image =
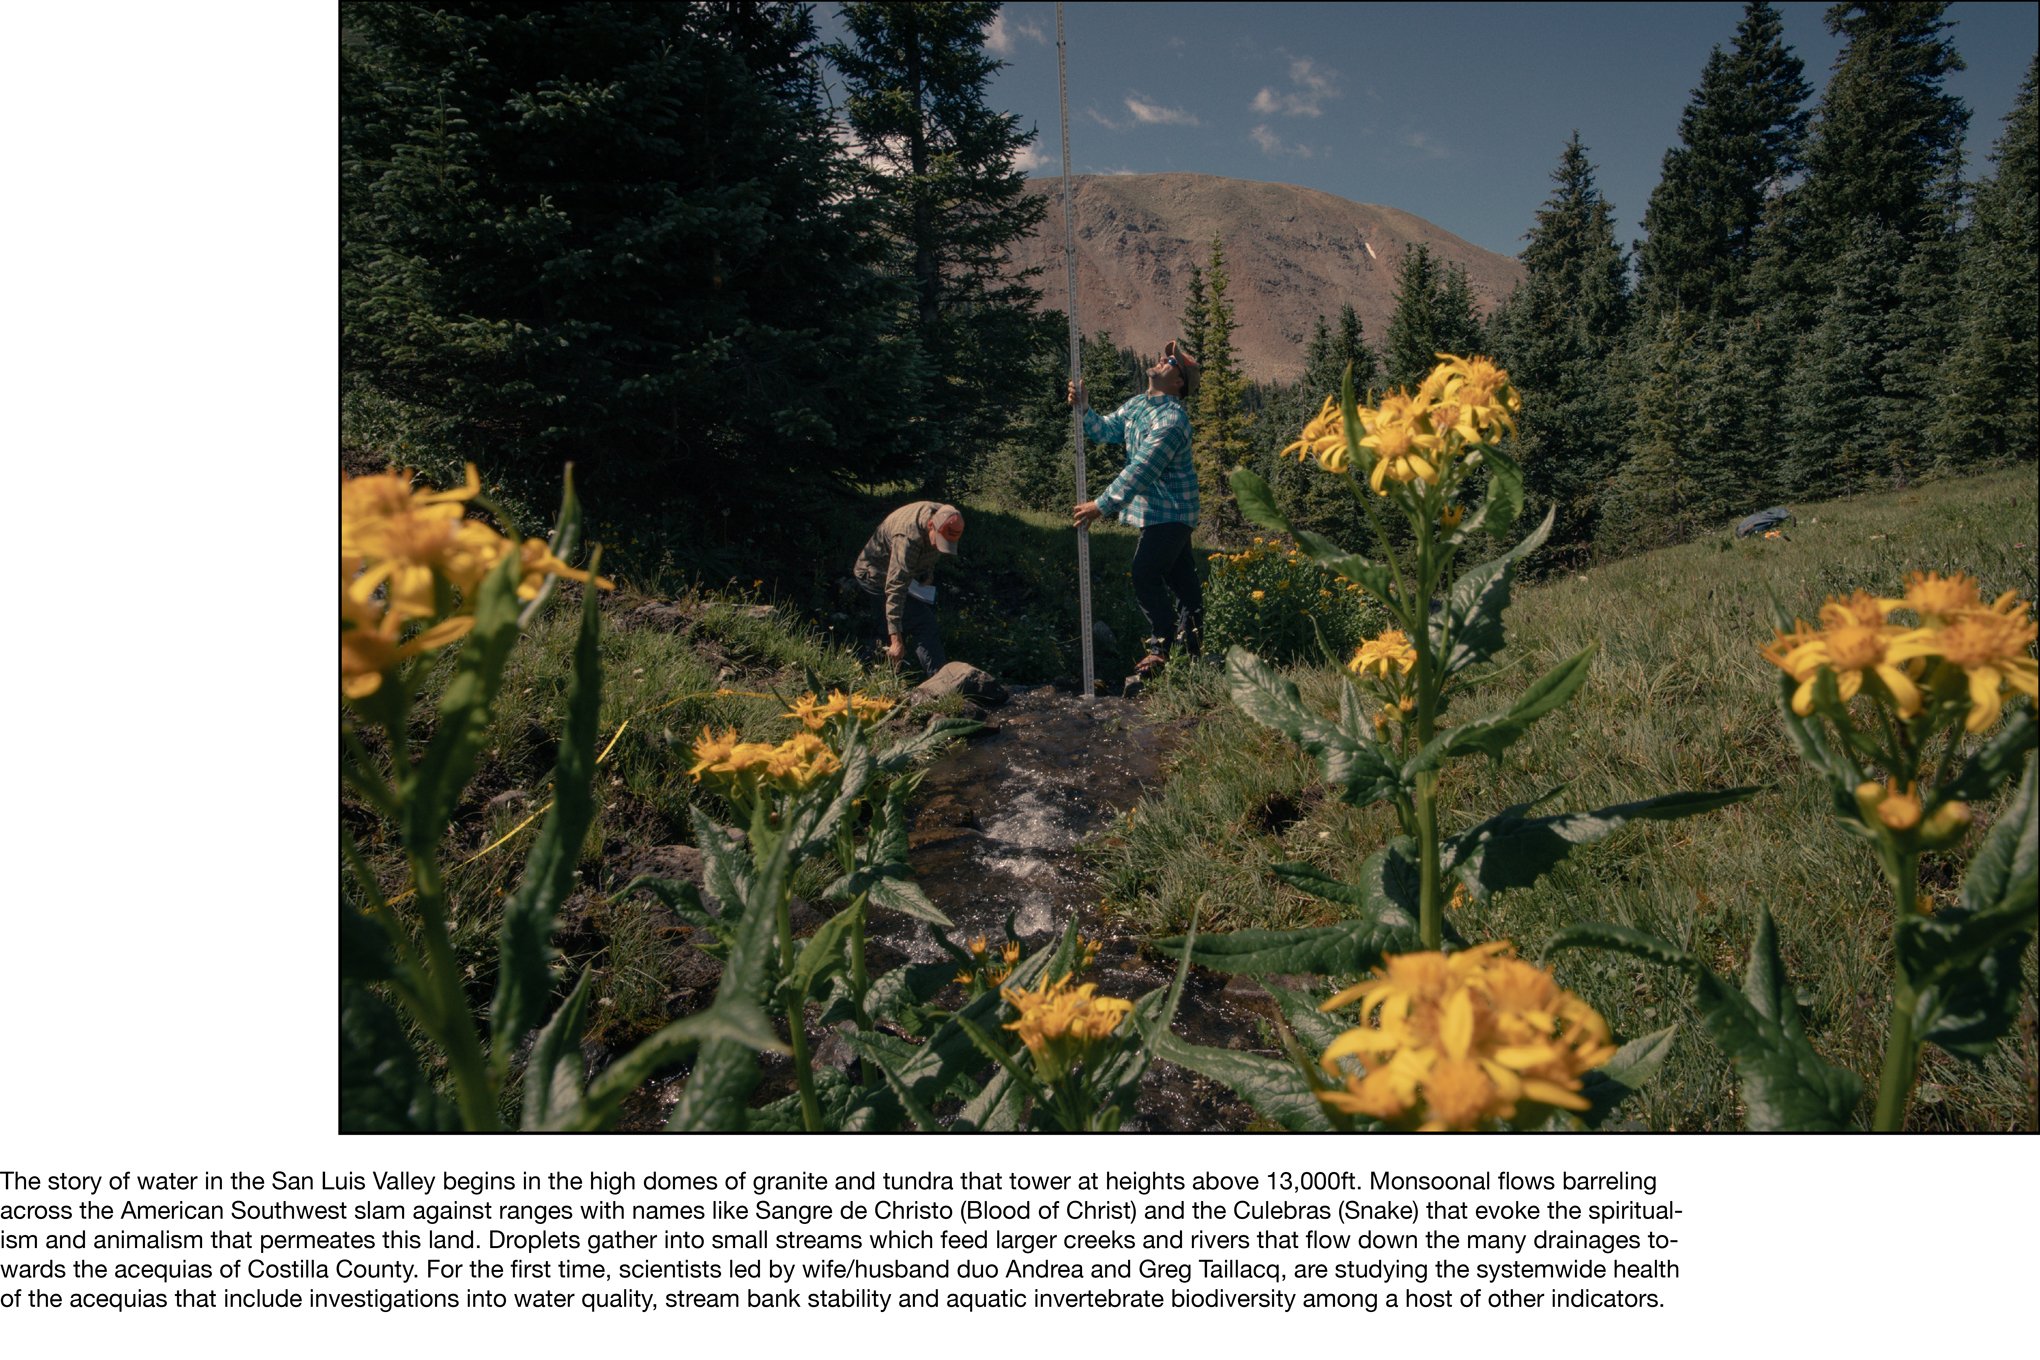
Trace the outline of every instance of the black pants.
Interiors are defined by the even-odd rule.
[[[915,661],[926,675],[932,676],[946,664],[946,655],[941,639],[938,617],[934,606],[911,595],[905,601],[903,624],[905,630],[903,637],[908,660]],[[881,653],[887,644],[890,634],[883,592],[872,588],[860,579],[857,585],[877,623]]]
[[[1192,656],[1200,653],[1203,597],[1191,550],[1191,525],[1167,522],[1141,528],[1131,570],[1136,599],[1149,627],[1149,649],[1166,655],[1179,636]]]

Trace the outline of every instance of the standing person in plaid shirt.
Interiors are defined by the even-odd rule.
[[[1131,571],[1137,602],[1149,625],[1145,656],[1135,670],[1143,679],[1160,670],[1178,638],[1193,657],[1200,652],[1203,596],[1190,545],[1200,506],[1187,403],[1197,389],[1198,363],[1172,340],[1165,345],[1162,359],[1148,371],[1149,387],[1105,418],[1083,407],[1086,440],[1124,446],[1127,465],[1097,499],[1073,506],[1074,523],[1080,528],[1112,513],[1140,532]],[[1080,384],[1069,384],[1069,401],[1080,405],[1085,397]]]

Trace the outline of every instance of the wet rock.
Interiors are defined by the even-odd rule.
[[[649,848],[637,854],[622,859],[610,880],[616,890],[643,876],[684,880],[700,889],[703,882],[703,856],[696,847],[682,843]]]
[[[976,809],[955,793],[943,793],[931,798],[915,817],[914,824],[915,829],[958,828],[982,829]]]
[[[925,703],[954,693],[994,706],[1005,703],[1008,697],[1006,689],[989,673],[963,662],[950,662],[914,690],[908,697],[911,704]]]
[[[694,612],[679,604],[666,601],[648,601],[618,615],[616,623],[623,630],[638,629],[674,633],[686,633],[694,624]]]

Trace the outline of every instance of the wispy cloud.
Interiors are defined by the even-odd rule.
[[[1201,122],[1196,116],[1185,110],[1155,104],[1138,95],[1129,95],[1123,102],[1138,124],[1199,126]]]
[[[1253,112],[1266,116],[1275,115],[1316,118],[1322,116],[1325,101],[1341,97],[1338,72],[1319,66],[1311,57],[1292,58],[1289,71],[1290,83],[1286,89],[1265,86],[1256,94],[1251,106]]]
[[[1450,148],[1440,143],[1421,130],[1417,130],[1405,133],[1401,139],[1403,144],[1430,159],[1447,159],[1453,154]]]
[[[1096,123],[1108,129],[1118,131],[1133,125],[1129,122],[1124,123],[1116,121],[1102,113],[1094,106],[1088,106],[1085,111],[1086,116]]]
[[[1271,157],[1295,159],[1309,158],[1312,153],[1309,147],[1299,144],[1293,145],[1283,143],[1278,135],[1266,124],[1260,124],[1250,130],[1249,136],[1264,154]]]
[[[1025,38],[1037,44],[1046,45],[1048,39],[1039,24],[1031,21],[1009,23],[1007,16],[1002,12],[995,16],[989,29],[984,44],[987,50],[998,56],[1010,56],[1016,48],[1016,39]]]
[[[1022,173],[1029,174],[1055,166],[1059,158],[1045,151],[1037,145],[1030,145],[1016,153],[1014,159],[1014,168]]]

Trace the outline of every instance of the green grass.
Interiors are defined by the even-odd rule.
[[[1440,788],[1447,833],[1564,783],[1552,808],[1584,808],[1678,790],[1758,783],[1767,790],[1741,806],[1684,822],[1634,827],[1577,855],[1539,885],[1460,910],[1456,924],[1471,938],[1509,938],[1532,957],[1562,926],[1591,919],[1636,925],[1683,943],[1726,973],[1740,974],[1759,907],[1771,908],[1816,1048],[1875,1082],[1889,1011],[1889,895],[1870,852],[1830,818],[1825,789],[1797,760],[1776,718],[1777,672],[1756,654],[1769,635],[1770,597],[1810,619],[1825,596],[1859,587],[1896,596],[1911,569],[1970,570],[1988,595],[2008,588],[2034,599],[2039,525],[2032,469],[1805,507],[1783,541],[1716,539],[1670,548],[1519,591],[1502,674],[1456,700],[1450,720],[1465,721],[1501,707],[1532,678],[1597,639],[1601,647],[1585,690],[1511,751],[1505,767],[1459,761]],[[1175,932],[1200,905],[1206,930],[1323,922],[1336,908],[1277,885],[1265,868],[1272,860],[1304,860],[1347,876],[1395,830],[1388,809],[1353,810],[1326,798],[1297,749],[1229,708],[1211,677],[1161,687],[1172,712],[1213,705],[1176,757],[1175,775],[1096,848],[1111,903],[1137,930]],[[1558,973],[1628,1037],[1681,1021],[1673,1057],[1636,1112],[1654,1130],[1739,1127],[1732,1074],[1692,1027],[1685,985],[1670,973],[1620,957],[1576,952],[1559,957]],[[1910,1128],[2034,1129],[2036,1060],[2032,949],[2018,1029],[1980,1069],[1928,1051]],[[1315,667],[1293,673],[1307,701],[1333,711],[1338,672]],[[1929,886],[1945,900],[1960,874],[1959,856],[1928,863]]]

